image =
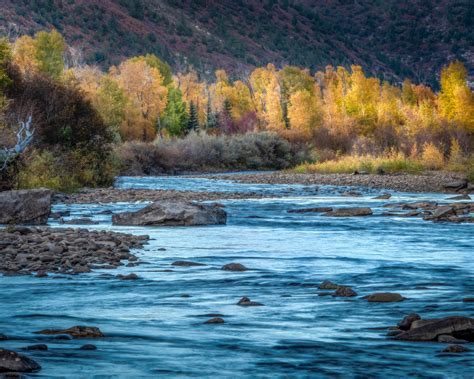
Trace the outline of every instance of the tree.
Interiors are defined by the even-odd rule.
[[[470,132],[474,132],[474,95],[467,83],[467,71],[464,65],[460,61],[455,61],[441,71],[441,91],[439,95],[438,101],[441,115],[449,121],[456,123],[462,128]]]
[[[38,70],[50,76],[55,79],[59,78],[63,72],[64,68],[63,54],[64,54],[66,47],[65,41],[61,34],[55,30],[48,32],[42,31],[35,34],[35,57],[38,63]]]
[[[13,48],[13,61],[15,65],[19,68],[23,75],[27,75],[35,73],[38,71],[38,62],[36,58],[36,44],[34,39],[27,35],[25,35],[18,38],[15,42]]]
[[[308,132],[315,128],[319,124],[321,119],[320,108],[316,97],[312,93],[304,89],[296,92],[291,95],[289,100],[288,113],[290,124],[292,129]]]
[[[129,136],[133,139],[138,138],[145,140],[153,139],[157,129],[155,126],[159,121],[166,106],[168,89],[163,83],[163,77],[158,69],[149,66],[145,61],[141,60],[135,61],[131,59],[124,62],[117,68],[112,68],[110,74],[118,83],[120,87],[129,99],[126,115],[126,125],[124,129]],[[137,128],[137,132],[133,132],[133,128]]]
[[[196,105],[192,102],[190,104],[189,111],[189,115],[187,131],[188,133],[192,131],[197,132],[199,131],[199,127],[198,112]]]
[[[132,62],[138,62],[142,61],[146,62],[149,66],[154,68],[159,71],[163,78],[163,85],[168,86],[173,83],[172,72],[171,67],[167,63],[163,61],[153,54],[148,54],[144,56],[140,56],[132,58]]]
[[[6,86],[11,84],[11,80],[8,75],[6,69],[8,64],[12,58],[11,48],[6,38],[0,38],[0,96],[2,96],[2,89]]]
[[[170,88],[168,94],[168,101],[164,113],[162,122],[162,126],[167,130],[170,135],[175,136],[180,136],[184,134],[186,129],[188,126],[188,116],[186,108],[186,105],[182,99],[182,95],[180,90],[175,88]]]

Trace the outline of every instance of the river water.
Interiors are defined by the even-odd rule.
[[[383,191],[362,189],[364,197],[342,197],[341,188],[322,186],[244,184],[220,180],[184,177],[148,178],[118,178],[116,186],[123,188],[157,188],[199,191],[245,191],[262,192],[275,197],[249,200],[223,200],[228,214],[227,226],[180,228],[112,227],[111,216],[97,214],[107,209],[115,212],[141,208],[145,204],[56,205],[54,211],[70,209],[72,218],[91,216],[101,224],[89,227],[151,235],[150,244],[136,254],[145,263],[137,267],[73,276],[27,277],[0,277],[0,332],[15,338],[1,343],[2,347],[17,350],[34,343],[48,343],[49,351],[30,353],[44,368],[32,377],[56,378],[131,378],[166,377],[259,378],[332,377],[385,378],[394,377],[459,378],[474,377],[474,353],[446,355],[440,354],[443,344],[399,342],[386,338],[386,327],[393,326],[407,314],[415,312],[426,318],[460,315],[474,317],[474,303],[463,303],[462,298],[474,296],[474,225],[433,223],[414,218],[378,216],[388,202],[428,200],[444,201],[447,195],[395,193],[389,201],[371,200]],[[32,334],[39,329],[69,327],[74,325],[98,326],[108,337],[97,341],[56,340]],[[330,218],[315,214],[288,214],[287,210],[315,206],[371,206],[375,216],[356,218]],[[355,298],[336,298],[318,295],[317,285],[325,279],[351,286],[360,294]],[[368,303],[360,297],[375,292],[398,292],[409,299],[399,303]],[[240,262],[251,269],[245,273],[224,272],[219,267],[229,262]],[[240,307],[235,304],[243,295],[262,303],[263,307]],[[170,266],[175,260],[190,260],[207,266],[182,268]],[[114,275],[132,272],[143,278],[137,281],[119,281]],[[203,325],[213,314],[222,314],[224,325]],[[85,343],[95,343],[99,350],[86,352],[77,348]]]

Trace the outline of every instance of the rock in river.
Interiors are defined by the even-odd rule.
[[[64,334],[69,335],[75,338],[97,338],[104,337],[103,333],[101,332],[99,328],[95,327],[85,326],[75,326],[70,328],[62,330],[42,330],[36,333],[40,334],[51,335]]]
[[[227,271],[235,271],[242,272],[247,271],[247,268],[243,265],[239,263],[230,263],[225,265],[220,269]]]
[[[15,372],[32,372],[40,370],[41,366],[33,360],[23,355],[10,350],[0,349],[0,373]]]
[[[324,280],[318,287],[319,289],[324,290],[337,290],[340,286],[328,280]]]
[[[222,318],[218,317],[214,317],[216,318],[212,318],[204,322],[204,324],[224,324],[225,322]]]
[[[474,319],[461,316],[451,316],[443,318],[428,320],[421,320],[413,322],[409,330],[396,336],[395,339],[410,341],[437,341],[439,336],[444,335],[448,335],[458,339],[469,341],[474,341]]]
[[[325,216],[338,217],[346,217],[365,216],[369,216],[373,214],[372,210],[369,208],[361,207],[363,208],[342,208],[336,209],[330,212],[325,213]]]
[[[443,353],[460,353],[468,352],[472,351],[468,348],[464,346],[456,345],[451,345],[442,350]]]
[[[339,286],[332,296],[335,297],[353,297],[357,296],[357,293],[349,287],[343,286]]]
[[[172,266],[181,267],[190,267],[207,266],[204,264],[195,262],[187,261],[176,261],[172,263]]]
[[[34,224],[38,225],[42,224],[46,224],[51,210],[51,201],[52,191],[45,189],[38,189],[34,190],[4,191],[0,193],[0,224]]]
[[[145,226],[197,226],[226,224],[227,218],[227,214],[223,209],[214,206],[182,201],[178,202],[172,201],[158,201],[138,211],[115,214],[112,219],[114,225]]]
[[[399,302],[405,300],[406,298],[397,293],[376,293],[371,295],[363,297],[369,302]]]
[[[244,298],[241,298],[237,304],[237,305],[242,306],[248,307],[249,306],[263,306],[263,304],[258,302],[252,301],[247,297],[242,297]]]

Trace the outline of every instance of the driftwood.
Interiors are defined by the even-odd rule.
[[[17,142],[15,146],[11,148],[3,148],[3,150],[0,150],[0,171],[6,170],[9,162],[17,156],[25,151],[32,141],[35,129],[31,129],[32,119],[30,115],[26,122],[20,122],[20,126],[18,131],[16,134],[17,138]]]

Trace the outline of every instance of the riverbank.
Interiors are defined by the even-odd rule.
[[[214,175],[199,175],[199,177],[204,177],[209,179],[232,180],[243,183],[268,184],[292,184],[315,185],[324,185],[365,187],[392,190],[403,192],[429,192],[433,193],[450,192],[454,192],[453,188],[448,190],[445,186],[454,182],[462,181],[464,177],[458,173],[442,172],[427,172],[418,175],[406,174],[377,175],[371,174],[305,174],[280,171],[281,172],[241,174],[222,174],[217,177]],[[460,190],[467,192],[474,192],[474,188],[472,184],[466,188]]]

